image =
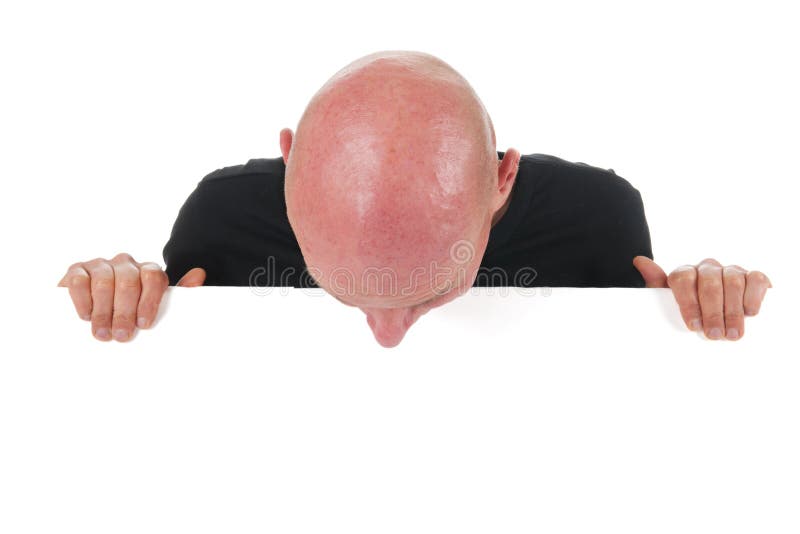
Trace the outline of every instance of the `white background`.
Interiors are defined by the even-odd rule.
[[[568,532],[576,524],[585,530],[660,531],[663,525],[680,526],[681,531],[759,531],[758,520],[776,520],[767,531],[798,531],[798,514],[778,497],[797,496],[797,459],[780,439],[791,435],[797,446],[797,395],[781,388],[799,376],[786,355],[797,353],[790,323],[796,315],[798,124],[798,19],[787,2],[5,2],[0,8],[0,222],[3,228],[3,349],[0,357],[0,498],[16,495],[12,512],[0,508],[0,531],[25,532],[23,514],[37,515],[40,530],[123,531],[126,524],[146,526],[145,531],[220,530],[235,516],[241,531],[267,529],[269,519],[254,513],[265,494],[233,484],[226,492],[238,504],[221,504],[224,513],[204,523],[221,489],[173,510],[165,503],[120,499],[103,525],[78,515],[46,515],[80,499],[70,483],[86,469],[111,497],[203,487],[202,467],[219,472],[222,458],[274,461],[252,448],[240,453],[234,437],[221,438],[178,471],[166,471],[156,455],[158,431],[141,420],[133,398],[121,413],[99,413],[118,433],[104,444],[122,449],[128,458],[138,449],[126,427],[146,433],[149,468],[83,443],[96,429],[85,419],[71,430],[58,425],[59,413],[46,411],[63,402],[63,410],[84,409],[107,396],[140,391],[126,376],[171,377],[154,391],[166,413],[185,414],[200,433],[202,417],[214,408],[235,410],[236,401],[216,405],[201,393],[251,390],[236,381],[262,376],[237,350],[212,352],[232,339],[256,355],[284,354],[307,356],[306,371],[318,380],[319,337],[312,321],[299,324],[296,316],[276,330],[279,313],[257,334],[236,331],[240,302],[221,311],[214,302],[195,298],[213,320],[191,333],[151,333],[161,344],[147,348],[159,357],[133,360],[144,332],[126,347],[91,340],[88,325],[64,307],[52,307],[67,291],[52,289],[71,262],[129,252],[138,260],[164,261],[160,254],[182,202],[206,173],[250,158],[279,156],[278,130],[295,126],[311,94],[349,60],[382,49],[423,50],[443,58],[470,81],[492,115],[500,150],[545,153],[614,170],[642,192],[656,261],[667,270],[708,257],[766,272],[774,286],[768,293],[760,317],[746,320],[744,340],[711,343],[679,329],[665,309],[664,315],[633,314],[646,328],[692,341],[681,346],[710,377],[711,371],[738,374],[740,389],[724,383],[692,382],[698,413],[731,417],[751,404],[734,392],[756,391],[767,396],[757,406],[796,417],[782,421],[749,411],[741,429],[744,445],[732,425],[702,435],[719,445],[738,442],[740,456],[675,456],[667,467],[632,446],[626,454],[608,445],[635,435],[618,420],[600,434],[626,478],[628,499],[654,494],[638,520],[626,522],[622,506],[604,488],[615,469],[603,463],[589,437],[589,417],[576,417],[582,408],[610,402],[624,407],[670,392],[669,383],[657,381],[689,368],[661,360],[629,365],[634,345],[596,354],[617,372],[611,385],[633,384],[630,397],[603,400],[601,390],[586,389],[586,360],[569,360],[581,386],[564,369],[531,385],[559,430],[572,423],[585,440],[561,445],[544,435],[530,434],[544,449],[530,449],[530,460],[559,453],[576,468],[471,524],[480,530],[514,531],[500,516],[528,518],[516,526]],[[436,358],[444,352],[477,356],[476,327],[447,334],[423,326],[450,318],[477,320],[454,305],[431,313],[414,326],[405,343],[415,342],[417,356],[400,376],[458,373],[460,362]],[[490,493],[483,488],[460,506],[384,503],[378,522],[363,531],[391,531],[393,524],[448,531],[447,524],[464,528]],[[326,347],[350,357],[389,357],[370,339],[362,317],[336,306],[313,317],[324,325]],[[608,298],[606,311],[592,316],[601,338],[580,338],[582,325],[576,323],[573,355],[580,347],[611,346],[636,323],[618,321],[625,299]],[[468,486],[468,479],[425,479],[426,469],[398,482],[376,476],[365,480],[378,490],[414,492]],[[697,430],[676,424],[676,417],[691,413],[688,403],[640,414],[652,431],[666,423],[684,454]],[[533,321],[504,332],[509,346],[535,356],[530,340],[553,348],[552,330]],[[502,377],[533,376],[507,361],[494,372],[488,361],[474,360],[498,392],[515,387]],[[318,481],[329,493],[310,492],[307,506],[324,511],[323,500],[340,498],[332,480],[348,471],[318,471]],[[490,457],[522,458],[528,447],[508,450],[494,441],[467,464],[489,470]],[[243,421],[215,412],[203,431],[217,436],[239,436],[234,427]],[[433,413],[445,414],[444,400],[453,384],[434,382],[423,396]],[[529,302],[492,299],[492,322],[519,315]],[[706,509],[698,499],[671,501],[662,497],[687,491],[713,498],[716,493],[730,496]],[[714,358],[718,350],[747,353],[747,372]],[[783,465],[795,478],[760,478],[754,474],[763,460],[776,470]],[[208,388],[184,390],[179,373],[204,373]],[[13,467],[16,454],[41,463],[37,478]],[[280,502],[298,513],[311,513],[301,506],[299,485]],[[128,350],[136,369],[101,365]],[[373,368],[346,360],[365,383],[376,382]],[[198,435],[171,430],[170,438],[184,444],[203,442]],[[680,477],[653,479],[635,469],[663,469]],[[317,516],[318,525],[344,526],[341,517]],[[113,477],[114,468],[149,474],[138,478]],[[574,404],[566,406],[552,393],[567,387]],[[535,501],[548,513],[515,515]],[[401,403],[385,425],[421,411],[405,412]],[[70,465],[67,452],[83,451],[82,466]],[[774,483],[769,487],[736,486],[736,480]],[[61,371],[75,386],[53,384]],[[301,384],[301,373],[284,377],[288,384]],[[192,354],[208,367],[192,370]],[[90,391],[93,397],[70,397],[70,392]],[[652,435],[641,446],[663,444]],[[399,394],[399,381],[383,390]],[[672,349],[666,337],[654,345]]]

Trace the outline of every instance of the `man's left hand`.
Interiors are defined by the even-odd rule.
[[[758,313],[767,289],[773,286],[766,275],[759,271],[749,271],[737,265],[722,266],[718,261],[712,258],[705,259],[696,265],[682,265],[673,270],[668,276],[654,261],[645,256],[636,256],[633,260],[633,264],[641,274],[648,288],[671,288],[678,304],[684,321],[690,330],[703,329],[707,338],[736,340],[742,337],[744,332],[744,315],[753,316]]]

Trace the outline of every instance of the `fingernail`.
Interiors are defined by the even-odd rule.
[[[114,332],[114,336],[115,340],[119,341],[123,341],[127,340],[129,335],[127,331],[123,329],[116,329]]]
[[[722,333],[720,329],[716,327],[714,327],[709,331],[708,336],[709,338],[716,339],[720,338],[722,335]]]
[[[728,339],[737,339],[739,335],[738,329],[734,328],[728,328],[727,331],[726,335]]]
[[[87,321],[91,319],[91,315],[89,314],[84,314],[86,315],[82,315],[81,318],[82,319]]]
[[[137,326],[140,328],[146,328],[147,326],[147,319],[144,317],[139,317],[137,320]]]
[[[105,340],[109,340],[110,338],[110,332],[108,328],[101,328],[96,331],[96,336],[98,339]]]
[[[691,329],[693,330],[697,330],[701,329],[702,325],[702,321],[699,319],[695,319],[691,321]]]

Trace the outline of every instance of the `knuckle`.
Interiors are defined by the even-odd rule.
[[[709,258],[705,258],[699,263],[702,264],[718,266],[722,266],[720,262],[714,258],[713,258],[707,257]]]
[[[726,276],[734,276],[738,277],[742,275],[746,274],[747,271],[736,265],[728,265],[723,268],[723,274]]]
[[[730,289],[738,291],[743,291],[745,287],[745,278],[738,276],[734,276],[725,278],[725,285]]]
[[[134,323],[135,317],[128,313],[118,313],[113,316],[113,323],[116,325],[130,325]]]
[[[114,285],[115,283],[113,278],[92,278],[92,290],[102,292],[110,292],[114,290]]]
[[[688,305],[686,306],[680,306],[679,309],[682,316],[689,320],[701,317],[701,312],[700,308],[695,305]]]
[[[120,262],[133,261],[133,259],[130,254],[122,252],[115,255],[111,260],[112,262],[116,263]]]
[[[140,269],[145,270],[145,269],[150,270],[162,270],[159,264],[155,262],[153,262],[147,261],[149,262],[144,262],[139,265]]]
[[[748,278],[752,281],[760,283],[765,283],[768,281],[767,277],[763,272],[759,271],[749,271]]]
[[[76,288],[82,288],[87,286],[89,282],[89,277],[85,273],[77,272],[69,276],[67,280],[69,287]]]
[[[127,278],[122,278],[118,280],[118,289],[122,291],[129,291],[136,290],[140,289],[140,280],[137,278],[129,278],[125,277]]]
[[[105,326],[111,324],[112,318],[111,314],[107,312],[93,312],[91,315],[91,319],[92,323],[96,325]]]
[[[712,276],[717,277],[722,271],[722,267],[718,265],[705,263],[700,265],[697,269],[700,274],[707,276]]]
[[[156,306],[154,302],[150,301],[140,301],[137,311],[137,316],[142,317],[151,317],[155,315],[155,310]]]
[[[744,321],[744,314],[742,310],[737,310],[735,311],[726,312],[724,316],[726,323],[731,322],[740,321]]]
[[[147,283],[162,282],[167,279],[166,273],[159,269],[155,269],[149,268],[141,270],[141,275],[142,281]]]
[[[140,305],[141,309],[150,312],[154,314],[159,308],[163,298],[163,293],[155,293],[151,292],[144,298],[140,300]]]
[[[722,277],[714,276],[705,276],[700,278],[700,287],[712,288],[715,290],[720,290],[723,285],[723,281]]]
[[[745,305],[744,312],[747,316],[753,316],[757,315],[760,309],[761,308],[757,305],[753,306],[746,306]]]
[[[679,269],[681,268],[675,270],[668,275],[668,280],[671,284],[675,284],[679,285],[688,283],[694,281],[696,278],[696,272],[694,268],[690,269]]]
[[[140,303],[141,309],[155,313],[159,308],[163,298],[163,292],[151,292],[146,295],[146,298],[141,298]]]
[[[704,314],[703,318],[704,322],[709,324],[714,323],[721,323],[724,318],[722,312],[715,311],[713,312]]]
[[[722,286],[721,282],[713,282],[701,286],[698,292],[698,298],[706,300],[712,300],[722,296],[723,295]]]

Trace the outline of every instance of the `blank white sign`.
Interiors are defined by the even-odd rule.
[[[384,349],[374,341],[363,314],[318,291],[275,289],[261,296],[246,288],[169,288],[157,325],[126,343],[96,341],[74,311],[66,288],[46,288],[36,298],[42,323],[6,325],[0,377],[0,532],[152,533],[157,532],[399,532],[671,532],[800,532],[800,372],[788,298],[770,288],[759,316],[746,319],[744,337],[738,341],[711,341],[684,328],[670,290],[577,288],[476,290],[421,318],[398,348]]]

